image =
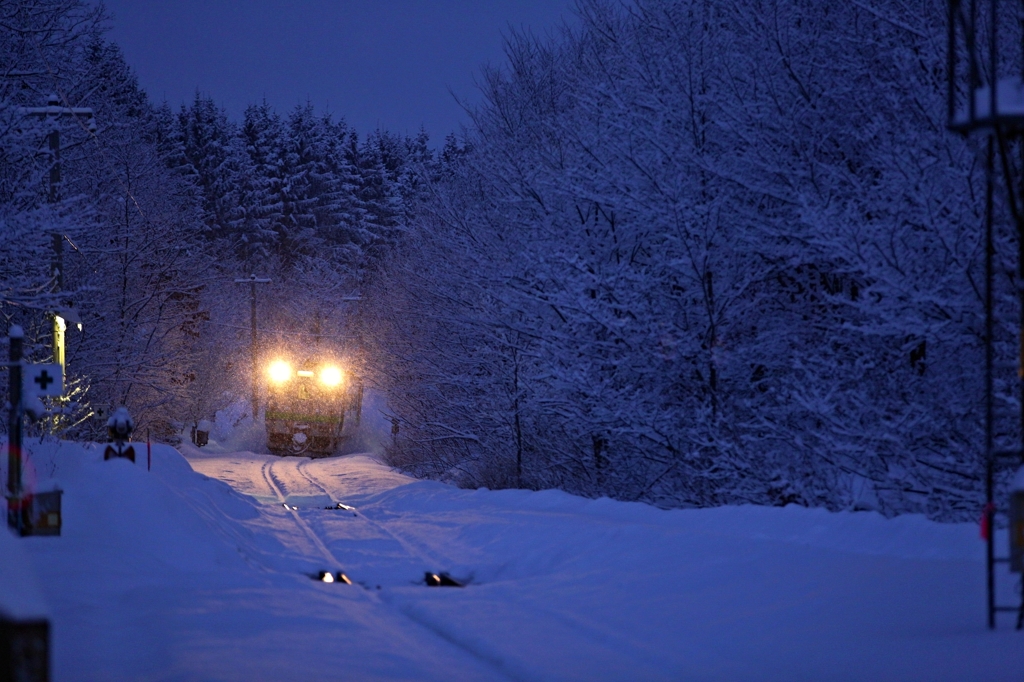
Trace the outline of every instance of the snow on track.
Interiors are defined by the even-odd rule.
[[[286,515],[290,516],[308,542],[307,560],[316,561],[315,554],[324,560],[322,570],[333,572],[342,570],[364,590],[354,588],[384,609],[403,616],[435,636],[492,669],[495,679],[524,679],[508,670],[505,661],[454,636],[443,627],[410,612],[400,604],[393,604],[381,587],[416,585],[430,563],[384,527],[351,510],[325,508],[336,506],[339,500],[304,467],[311,461],[303,458],[263,455],[259,473],[269,491]],[[342,562],[321,537],[328,538],[333,527],[342,529],[343,540],[339,540],[335,531],[332,545],[351,557],[367,546],[371,547],[372,565],[368,571],[367,560]],[[216,474],[219,470],[212,459],[193,460],[197,469]],[[232,460],[229,469],[235,482],[240,471],[255,472],[255,467],[242,467]],[[255,481],[250,481],[242,487],[248,490],[259,488]],[[278,526],[288,536],[294,541],[294,535],[284,527]],[[338,585],[337,589],[353,589]]]
[[[1024,645],[1007,617],[994,634],[985,629],[983,548],[974,526],[935,524],[915,515],[888,520],[875,514],[753,507],[665,511],[634,503],[583,499],[555,491],[470,491],[404,477],[364,455],[312,460],[183,448],[188,461],[170,447],[155,447],[153,472],[123,460],[106,462],[96,447],[32,442],[35,469],[54,468],[64,488],[64,536],[18,540],[29,557],[54,623],[55,680],[178,680],[349,679],[470,680],[1018,680],[1024,667]],[[465,588],[428,588],[421,583],[426,571],[446,571],[471,583]],[[341,569],[364,586],[328,585],[309,579],[310,572]],[[326,509],[339,501],[358,510]]]
[[[178,452],[165,446],[154,446],[152,472],[124,460],[104,462],[100,447],[32,442],[32,462],[40,466],[54,461],[64,491],[64,525],[62,537],[18,539],[28,554],[53,622],[53,679],[63,682],[78,680],[484,680],[505,679],[497,670],[414,623],[361,588],[313,581],[306,575],[326,561],[276,498],[260,472],[268,457],[239,457],[223,472],[249,493],[242,496],[220,481],[196,474]],[[4,604],[4,585],[0,585],[0,605]]]
[[[1024,659],[1018,636],[1006,626],[997,633],[984,632],[981,550],[974,527],[936,524],[917,516],[888,520],[871,513],[833,514],[820,510],[745,507],[665,512],[643,505],[577,498],[554,491],[466,491],[398,475],[365,455],[297,461],[280,472],[291,500],[327,500],[356,506],[359,516],[311,508],[299,511],[351,576],[369,585],[381,584],[380,598],[442,637],[518,679],[924,680],[1015,679]],[[464,590],[413,587],[425,570],[446,570],[471,582]],[[194,466],[214,476],[213,467],[193,458]]]
[[[1015,679],[1024,657],[1008,628],[993,634],[984,633],[981,551],[974,526],[936,524],[917,516],[888,520],[872,513],[832,514],[819,510],[745,507],[667,512],[636,504],[584,500],[555,492],[467,491],[402,476],[363,456],[298,461],[286,484],[295,499],[327,499],[358,507],[358,517],[307,510],[310,523],[356,580],[382,581],[381,597],[437,634],[521,679],[615,679],[832,680],[971,679],[986,670],[988,679]],[[426,570],[447,570],[472,582],[465,590],[436,590],[410,586]]]
[[[276,463],[280,468],[281,463],[273,460],[267,460],[261,468],[261,473],[269,488],[288,513],[292,515],[296,524],[304,533],[311,543],[324,559],[326,563],[323,570],[335,572],[340,564],[331,552],[298,513],[293,501],[290,505],[280,486],[276,481],[273,469]]]
[[[351,513],[353,517],[360,518],[375,529],[383,537],[388,537],[394,540],[411,559],[417,560],[422,569],[418,577],[422,578],[424,573],[428,570],[432,572],[443,570],[450,560],[446,558],[440,558],[428,548],[419,545],[413,540],[400,536],[393,530],[384,525],[373,520],[365,514],[361,514],[353,509]],[[348,506],[343,500],[337,499],[333,493],[318,480],[309,460],[303,460],[298,463],[297,470],[309,483],[313,488],[322,492],[332,505],[342,504]],[[337,516],[346,517],[349,512],[340,508],[337,512],[331,512]]]

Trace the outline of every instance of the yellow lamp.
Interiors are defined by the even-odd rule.
[[[329,366],[321,369],[320,379],[323,384],[330,387],[335,387],[341,384],[342,380],[342,371],[338,368],[333,366]]]
[[[291,366],[285,360],[277,360],[270,364],[268,372],[271,380],[276,383],[282,383],[291,378],[292,374]]]

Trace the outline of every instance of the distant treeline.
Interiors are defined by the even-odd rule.
[[[417,192],[417,173],[433,161],[425,132],[412,139],[377,130],[362,139],[343,122],[317,113],[311,104],[297,106],[283,118],[266,102],[248,107],[240,124],[229,120],[212,98],[197,94],[193,102],[176,112],[165,104],[154,111],[157,149],[167,165],[189,183],[200,205],[204,237],[222,246],[230,255],[254,267],[290,267],[304,258],[329,259],[352,269],[366,268],[396,243],[409,215],[409,199]]]

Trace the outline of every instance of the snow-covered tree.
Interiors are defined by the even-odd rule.
[[[972,148],[943,129],[943,18],[925,3],[839,6],[776,0],[738,6],[676,0],[638,0],[627,5],[590,0],[578,3],[580,25],[552,42],[512,35],[506,67],[484,73],[485,104],[476,110],[466,152],[444,167],[421,209],[416,236],[380,278],[379,304],[368,320],[399,418],[411,425],[394,461],[414,469],[424,463],[436,475],[472,468],[479,482],[521,460],[525,485],[551,485],[675,505],[750,501],[968,516],[978,504],[980,429],[979,177]]]
[[[244,245],[244,260],[250,264],[250,270],[260,260],[265,260],[274,253],[279,237],[276,227],[281,220],[283,208],[282,195],[285,179],[285,130],[280,118],[267,103],[251,105],[245,111],[240,133],[249,162],[237,182],[240,193],[239,207],[242,214],[240,230]]]
[[[102,122],[95,143],[67,155],[68,188],[90,205],[94,219],[90,230],[77,236],[74,250],[66,256],[69,277],[89,292],[76,301],[85,328],[71,348],[68,367],[77,375],[89,378],[91,399],[97,405],[127,405],[139,424],[154,427],[160,436],[171,436],[173,415],[182,409],[195,376],[193,365],[200,323],[207,317],[200,300],[207,257],[201,243],[202,214],[186,178],[172,172],[158,146],[159,121],[115,45],[98,42],[87,57],[94,65],[96,117]]]
[[[223,242],[237,252],[244,250],[244,242],[240,233],[244,228],[244,217],[239,209],[239,189],[237,181],[240,173],[247,168],[247,158],[235,130],[235,125],[230,122],[222,109],[218,107],[212,98],[197,92],[191,106],[183,106],[178,115],[178,126],[183,154],[182,165],[176,169],[199,188],[203,209],[203,220],[210,239]]]
[[[62,148],[70,149],[88,142],[90,137],[85,121],[68,116],[42,118],[28,112],[46,105],[51,95],[56,95],[60,107],[87,106],[89,68],[85,55],[102,33],[105,17],[102,8],[67,0],[27,0],[0,3],[0,314],[4,319],[3,330],[14,320],[30,329],[29,351],[35,351],[36,330],[43,336],[40,345],[48,345],[42,312],[60,304],[62,297],[55,295],[51,234],[66,233],[77,225],[89,224],[88,208],[58,185],[55,196],[51,196],[51,172],[56,162],[47,142],[51,132],[60,132]]]

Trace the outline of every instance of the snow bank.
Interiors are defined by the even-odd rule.
[[[17,620],[28,620],[49,617],[49,611],[38,585],[33,560],[23,546],[23,542],[9,532],[0,532],[0,609],[0,615]]]
[[[152,450],[152,471],[147,471],[146,443],[135,443],[136,464],[124,459],[103,461],[103,446],[31,441],[25,445],[29,452],[26,479],[31,487],[38,467],[52,468],[64,491],[62,506],[62,536],[18,539],[0,531],[4,542],[0,573],[34,571],[50,609],[56,679],[143,679],[159,667],[167,633],[156,622],[146,622],[143,614],[166,611],[193,584],[223,585],[227,576],[252,573],[237,548],[248,531],[229,521],[255,518],[254,504],[221,482],[198,475],[174,448],[154,444]],[[0,602],[7,603],[23,596],[19,583],[0,580]],[[11,542],[22,550],[22,556],[6,551]]]
[[[995,634],[985,629],[983,547],[972,524],[943,525],[913,516],[888,519],[872,512],[836,513],[797,507],[661,510],[643,504],[579,498],[558,491],[466,490],[405,477],[366,455],[310,460],[247,453],[215,453],[206,448],[153,446],[153,471],[147,471],[145,444],[137,444],[138,462],[103,461],[100,446],[33,442],[30,466],[35,481],[55,477],[64,485],[64,535],[59,538],[4,538],[0,563],[0,604],[38,613],[47,603],[54,627],[55,679],[156,680],[352,679],[699,680],[1014,680],[1024,667],[1020,635],[1003,622]],[[426,588],[424,571],[447,571],[469,583],[464,589]],[[325,585],[309,578],[320,570],[345,570],[356,586]],[[35,597],[17,588],[34,574],[39,585]],[[358,510],[323,509],[339,502]]]

